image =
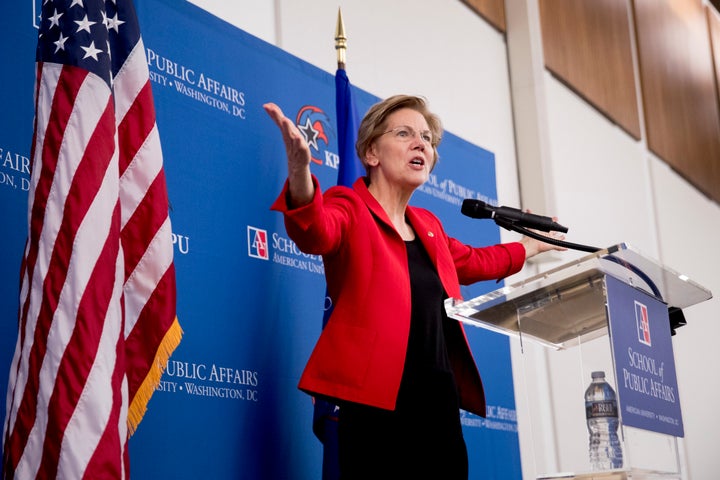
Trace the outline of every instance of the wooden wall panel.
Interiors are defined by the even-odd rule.
[[[460,0],[465,4],[488,21],[493,26],[502,33],[506,33],[506,22],[504,0]]]
[[[641,137],[632,55],[631,28],[628,12],[629,5],[627,0],[539,0],[545,66],[552,73],[636,139]]]
[[[716,93],[718,96],[718,106],[720,112],[720,14],[714,7],[707,7],[706,11],[710,36],[710,45],[713,57]]]
[[[643,96],[643,103],[648,147],[700,190],[715,200],[720,202],[720,119],[706,16],[701,0],[634,0],[639,66]]]

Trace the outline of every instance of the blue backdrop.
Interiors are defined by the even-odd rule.
[[[284,147],[276,128],[261,106],[271,100],[314,134],[312,169],[326,188],[337,180],[337,147],[334,77],[186,3],[169,0],[136,0],[150,70],[172,210],[178,289],[178,315],[185,334],[136,434],[129,441],[133,479],[184,478],[320,479],[322,446],[312,433],[312,406],[310,398],[295,388],[301,372],[320,331],[325,287],[321,260],[298,251],[285,232],[281,215],[268,210],[282,185],[286,173]],[[37,2],[31,0],[6,4],[0,27],[12,41],[4,43],[0,52],[5,71],[0,97],[0,239],[0,386],[3,418],[9,365],[17,334],[18,273],[26,232],[27,191],[33,115],[33,81]],[[489,410],[487,420],[462,412],[470,459],[471,478],[522,478],[508,338],[468,326],[471,345],[485,383]],[[427,184],[415,194],[412,203],[432,209],[443,220],[449,233],[473,245],[499,242],[497,226],[460,215],[461,200],[472,196],[496,204],[494,155],[447,132],[440,147],[441,160]],[[358,88],[354,91],[359,113],[365,111],[378,98]],[[465,298],[498,288],[493,281],[464,288]]]

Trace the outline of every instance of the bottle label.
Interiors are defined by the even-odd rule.
[[[613,417],[618,417],[617,406],[616,401],[608,401],[586,402],[586,418]]]

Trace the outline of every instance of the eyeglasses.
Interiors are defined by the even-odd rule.
[[[417,137],[421,139],[425,143],[431,146],[433,145],[433,133],[429,130],[425,130],[417,132],[410,126],[402,125],[386,131],[379,135],[381,136],[389,133],[393,133],[394,138],[402,142],[408,142]]]

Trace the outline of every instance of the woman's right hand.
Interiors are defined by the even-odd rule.
[[[267,103],[262,106],[281,131],[286,150],[288,169],[288,179],[291,207],[298,207],[310,203],[314,193],[314,188],[310,171],[311,154],[310,149],[304,137],[292,120],[285,116],[279,106],[273,103]]]

